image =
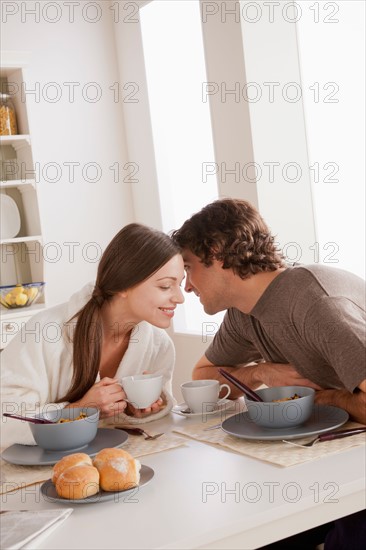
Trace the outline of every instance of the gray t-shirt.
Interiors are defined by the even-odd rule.
[[[261,360],[279,363],[291,363],[300,374],[324,388],[345,388],[352,392],[366,378],[365,355],[365,287],[362,279],[348,272],[338,269],[316,265],[290,267],[278,275],[267,288],[249,315],[234,308],[228,309],[218,332],[206,352],[207,359],[216,365],[238,366]]]

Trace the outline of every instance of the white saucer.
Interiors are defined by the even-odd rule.
[[[264,428],[254,423],[249,417],[246,411],[232,416],[223,422],[221,428],[227,433],[233,436],[250,440],[272,440],[297,439],[309,436],[313,436],[333,430],[341,426],[348,420],[349,416],[347,412],[337,407],[315,404],[311,417],[301,425],[286,429],[280,428],[276,429]]]
[[[36,445],[28,445],[14,444],[3,451],[1,458],[9,463],[21,465],[53,465],[63,457],[74,451],[46,451]],[[96,455],[101,450],[108,447],[111,448],[122,446],[128,439],[128,434],[122,430],[117,430],[105,428],[99,428],[96,436],[93,441],[83,447],[78,449],[77,452],[85,453],[92,457]]]
[[[221,412],[225,410],[230,410],[229,405],[232,405],[232,411],[235,412],[236,403],[233,401],[228,399],[224,399],[221,403],[213,405],[208,403],[205,404],[205,408],[201,412],[197,413],[187,412],[182,411],[189,409],[188,405],[185,403],[179,404],[172,408],[172,412],[181,416],[188,417],[198,417],[200,416],[205,417],[208,415],[214,415]]]
[[[58,496],[54,485],[50,479],[41,485],[40,491],[46,501],[51,502],[78,504],[90,504],[113,500],[117,502],[123,501],[132,503],[136,501],[136,497],[141,487],[142,487],[149,483],[154,476],[154,470],[146,465],[141,465],[140,476],[140,482],[138,486],[128,490],[113,492],[100,491],[96,494],[85,499],[75,500],[62,498]]]

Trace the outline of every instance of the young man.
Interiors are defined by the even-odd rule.
[[[346,410],[353,419],[366,424],[365,316],[364,282],[356,276],[345,271],[319,265],[307,266],[288,266],[274,244],[274,239],[258,212],[247,202],[233,199],[214,201],[185,222],[181,228],[173,233],[172,238],[182,251],[186,273],[185,291],[196,293],[208,315],[227,310],[225,318],[213,341],[195,367],[193,373],[195,379],[214,379],[227,383],[219,374],[217,367],[222,366],[254,389],[263,383],[269,386],[304,385],[316,388],[316,402],[336,406]],[[362,511],[331,523],[268,546],[268,550],[291,548],[314,548],[323,541],[325,550],[362,550],[366,534],[366,512]],[[231,398],[242,394],[231,384]]]
[[[366,424],[365,316],[364,282],[358,277],[345,271],[320,265],[304,266],[288,266],[275,246],[274,239],[260,215],[248,202],[234,199],[223,199],[211,203],[184,223],[182,227],[173,233],[172,238],[181,247],[186,271],[186,292],[195,292],[208,314],[227,310],[224,320],[212,343],[194,368],[193,379],[213,378],[225,383],[216,367],[223,366],[246,384],[254,389],[263,384],[270,386],[291,385],[306,385],[316,389],[316,402],[336,406],[346,410],[353,419]],[[237,397],[242,394],[233,386],[231,397]]]

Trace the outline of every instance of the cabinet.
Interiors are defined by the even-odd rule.
[[[7,195],[16,203],[20,216],[20,229],[17,235],[10,238],[0,234],[1,261],[0,286],[20,284],[45,281],[41,226],[38,204],[37,186],[35,181],[31,139],[29,129],[26,99],[24,92],[24,66],[7,63],[5,54],[2,58],[2,66],[0,73],[1,92],[10,94],[16,112],[18,131],[18,135],[0,136],[1,156],[0,193]],[[7,309],[0,304],[0,348],[4,348],[27,320],[45,306],[45,294],[34,304],[28,307]]]

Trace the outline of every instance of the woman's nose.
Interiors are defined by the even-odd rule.
[[[174,301],[179,304],[183,303],[185,300],[184,296],[182,292],[181,288],[179,288],[176,296]]]

